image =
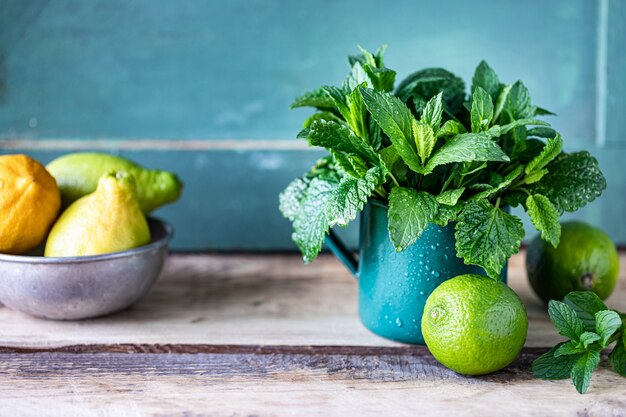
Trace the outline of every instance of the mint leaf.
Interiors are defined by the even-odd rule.
[[[386,47],[382,47],[377,50],[376,54],[373,54],[363,48],[359,47],[362,53],[362,58],[356,60],[361,63],[371,82],[370,86],[377,90],[387,92],[392,90],[394,85],[396,72],[383,66],[383,57]]]
[[[549,198],[560,213],[564,211],[575,211],[593,200],[600,195],[606,187],[606,181],[598,166],[597,160],[585,151],[562,155],[546,166],[548,173],[537,183],[531,187],[531,192],[542,194]]]
[[[548,173],[548,169],[542,169],[540,170],[533,171],[524,176],[522,183],[528,185],[533,184],[538,182]]]
[[[363,65],[367,64],[376,67],[384,67],[383,62],[384,54],[387,48],[387,45],[381,45],[376,51],[375,53],[371,53],[364,48],[358,45],[358,48],[362,54],[354,56],[349,56],[348,59],[350,66],[353,66],[357,61]]]
[[[491,97],[481,86],[477,86],[473,92],[471,108],[471,128],[472,132],[481,132],[487,130],[493,117],[494,109]]]
[[[369,119],[369,142],[373,149],[379,151],[382,145],[382,131],[374,119],[371,116]]]
[[[617,312],[609,310],[603,310],[605,311],[600,311],[595,314],[596,328],[596,332],[600,337],[600,345],[605,348],[609,343],[610,338],[612,337],[614,333],[622,327],[622,322],[621,318]]]
[[[305,178],[297,178],[291,182],[279,196],[279,209],[284,217],[287,218],[293,222],[300,211],[301,203],[305,196],[309,184],[309,180]]]
[[[557,114],[544,108],[539,107],[535,106],[534,109],[534,114],[537,115],[547,115],[556,116]]]
[[[435,133],[438,130],[442,120],[443,105],[442,100],[442,94],[441,92],[435,96],[428,101],[422,113],[420,122],[429,125]]]
[[[593,371],[598,367],[600,360],[600,350],[594,349],[586,352],[576,361],[572,369],[572,373],[571,374],[573,383],[579,393],[587,392]]]
[[[395,81],[396,72],[390,69],[386,68],[375,68],[369,65],[365,65],[364,68],[370,78],[372,82],[373,88],[380,91],[389,92],[393,90],[393,86]]]
[[[626,377],[626,332],[624,332],[621,339],[617,341],[615,346],[609,356],[609,361],[613,370],[617,373],[621,375]]]
[[[394,187],[389,194],[389,209],[388,213],[389,223],[388,225],[390,238],[397,251],[402,251],[414,243],[426,229],[432,221],[438,210],[438,204],[435,198],[429,193],[408,188],[402,187]]]
[[[336,107],[344,118],[347,123],[358,136],[364,139],[367,139],[368,128],[365,125],[366,110],[364,106],[362,98],[358,89],[355,89],[346,95],[345,90],[331,86],[326,86],[322,88],[333,101]]]
[[[422,162],[422,165],[424,165],[425,161],[429,158],[435,145],[435,137],[433,129],[430,125],[417,122],[414,118],[412,121],[412,128],[413,136],[417,150],[417,152]]]
[[[509,158],[496,143],[488,138],[484,134],[474,133],[467,133],[458,135],[447,141],[442,147],[435,151],[423,170],[424,175],[432,172],[437,166],[455,162],[493,161],[509,161]]]
[[[542,121],[534,119],[519,119],[503,125],[494,125],[483,133],[490,139],[497,138],[507,133],[512,130],[521,126],[534,125],[549,125]]]
[[[534,116],[535,108],[531,106],[529,93],[527,89],[521,81],[517,81],[510,88],[506,97],[506,100],[502,109],[502,114],[506,115],[507,122],[513,121],[519,119],[529,118]]]
[[[397,180],[402,182],[406,182],[407,178],[408,168],[396,150],[393,144],[380,151],[380,155],[381,159],[387,168]]]
[[[312,123],[317,120],[321,120],[332,121],[341,123],[344,121],[334,114],[328,111],[324,111],[313,114],[304,121],[303,128],[308,129]]]
[[[465,84],[463,80],[447,70],[440,68],[427,68],[422,70],[415,72],[406,77],[399,85],[396,90],[396,94],[403,102],[407,102],[411,97],[420,99],[425,102],[436,95],[441,92],[444,105],[444,111],[449,114],[456,114],[462,107],[465,97]]]
[[[485,200],[469,202],[458,218],[455,235],[457,255],[462,258],[466,264],[473,264],[483,267],[491,278],[500,279],[500,273],[508,258],[519,251],[520,243],[524,235],[524,230],[519,219],[495,207]]]
[[[449,206],[453,206],[456,205],[459,199],[465,190],[465,187],[461,187],[461,188],[449,190],[442,193],[435,197],[438,203]]]
[[[337,225],[344,226],[356,218],[357,213],[361,211],[371,195],[374,189],[381,181],[381,170],[377,167],[373,167],[368,170],[362,179],[347,176],[343,178],[336,188],[333,190],[326,207],[326,213],[330,227]]]
[[[472,79],[472,87],[471,91],[473,94],[477,87],[480,87],[489,94],[492,100],[495,100],[501,87],[498,77],[491,67],[490,67],[485,60],[481,61],[476,69]]]
[[[548,311],[550,318],[560,335],[567,337],[573,340],[579,340],[580,335],[584,332],[584,327],[582,322],[577,316],[575,311],[565,303],[555,300],[550,300],[548,304]]]
[[[519,166],[512,171],[503,178],[499,178],[499,181],[494,185],[488,184],[475,184],[475,186],[482,186],[479,188],[485,188],[485,190],[478,193],[473,196],[468,200],[472,201],[477,200],[484,199],[488,198],[512,184],[520,175],[523,171],[523,166]]]
[[[530,137],[532,136],[545,138],[547,139],[554,138],[557,134],[557,133],[554,129],[547,127],[546,127],[540,126],[542,127],[537,127],[529,129],[526,136]]]
[[[368,169],[366,162],[360,157],[356,155],[337,151],[331,151],[330,152],[339,168],[345,172],[348,175],[355,178],[361,178],[364,176]]]
[[[595,316],[597,312],[609,309],[600,298],[596,294],[591,291],[574,291],[569,293],[564,297],[563,302],[575,311],[580,320],[581,320],[586,331],[595,331],[596,327],[596,321]]]
[[[557,157],[560,153],[562,149],[563,142],[560,135],[557,133],[555,137],[547,140],[546,144],[541,153],[528,163],[525,169],[526,174],[543,169],[546,165]]]
[[[346,119],[349,125],[358,136],[364,139],[368,138],[369,125],[368,127],[365,122],[367,113],[359,89],[354,89],[347,97],[347,101],[350,114],[348,119]]]
[[[512,85],[507,85],[503,88],[502,88],[497,98],[494,110],[494,118],[493,116],[494,123],[500,122],[500,117],[502,113],[507,102],[510,91],[511,91]]]
[[[331,109],[335,107],[334,101],[326,92],[322,87],[313,91],[306,93],[299,97],[291,104],[290,108],[309,107],[313,107],[321,109]]]
[[[436,214],[433,218],[432,222],[437,225],[444,227],[451,221],[455,221],[457,219],[459,212],[464,208],[464,203],[459,202],[453,206],[448,205],[444,204],[440,204]]]
[[[356,87],[361,85],[364,83],[371,88],[373,87],[372,82],[370,78],[363,68],[360,62],[356,61],[352,67],[351,73],[348,76],[345,82],[345,89],[348,91],[353,91]]]
[[[323,86],[320,90],[324,91],[327,96],[332,102],[334,106],[340,113],[346,121],[350,120],[351,116],[350,110],[346,96],[346,92],[342,89],[337,87],[331,86]]]
[[[330,122],[322,120],[312,122],[308,132],[308,138],[311,145],[324,147],[330,150],[343,152],[360,156],[362,159],[373,164],[377,164],[378,157],[373,149],[362,139],[355,135],[353,131],[346,126],[335,122]]]
[[[590,345],[601,339],[601,336],[594,332],[589,332],[587,331],[582,333],[579,339],[583,349],[587,349]]]
[[[333,192],[338,184],[339,180],[330,178],[323,180],[317,177],[312,179],[301,202],[301,208],[294,220],[293,225],[294,232],[291,237],[302,253],[304,262],[309,263],[313,261],[321,249],[329,224],[326,214],[326,208],[331,198]]]
[[[412,125],[413,117],[404,103],[397,98],[390,94],[384,93],[369,89],[360,88],[361,95],[368,110],[380,127],[390,139],[399,155],[404,161],[413,171],[418,172],[421,170],[421,164],[413,136],[412,129]]]
[[[578,343],[571,341],[563,343],[558,347],[554,353],[554,357],[558,357],[566,355],[572,355],[581,353],[586,351],[586,348],[581,346],[580,347]]]
[[[561,347],[570,342],[561,342],[541,356],[533,361],[532,366],[533,375],[537,378],[551,380],[557,380],[569,378],[574,364],[582,355],[580,354],[555,356],[555,354]]]
[[[542,239],[551,243],[555,248],[559,244],[561,232],[561,226],[559,222],[559,214],[557,210],[548,198],[540,194],[536,194],[532,195],[529,195],[526,201],[526,205],[529,216],[532,222],[541,233]]]
[[[451,136],[455,136],[462,133],[466,133],[467,131],[463,125],[459,122],[454,120],[448,120],[440,128],[437,133],[437,137]]]

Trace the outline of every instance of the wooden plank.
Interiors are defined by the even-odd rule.
[[[534,101],[558,113],[559,129],[568,140],[588,141],[593,135],[597,4],[584,0],[569,0],[566,5],[538,0],[504,3],[494,0],[484,0],[480,9],[458,0],[447,2],[456,12],[445,15],[447,31],[436,17],[414,25],[415,15],[443,17],[440,3],[399,0],[381,8],[376,1],[348,0],[326,3],[322,9],[318,2],[254,2],[235,0],[227,2],[143,0],[93,0],[88,2],[31,0],[27,1],[4,1],[0,21],[0,136],[19,138],[74,138],[89,140],[94,138],[239,139],[294,138],[308,110],[288,111],[294,97],[325,84],[339,85],[347,74],[346,55],[357,53],[356,43],[373,49],[384,42],[391,45],[385,62],[398,72],[398,80],[425,66],[439,66],[453,70],[469,81],[479,60],[485,58],[508,84],[522,78],[529,86]],[[528,24],[510,30],[510,15]],[[382,21],[394,21],[393,27],[370,31]],[[358,29],[344,23],[346,15],[361,23]],[[479,20],[491,23],[477,26]]]
[[[624,380],[604,367],[595,374],[588,394],[578,395],[569,381],[540,381],[533,379],[529,372],[529,365],[541,349],[522,354],[513,364],[502,371],[484,377],[466,378],[442,367],[421,347],[386,348],[382,353],[375,349],[356,347],[351,352],[335,347],[320,349],[287,348],[227,353],[174,354],[160,353],[87,353],[75,354],[62,352],[25,354],[0,353],[0,415],[95,416],[307,416],[314,415],[337,416],[363,415],[426,416],[454,415],[509,416],[547,415],[596,416],[623,416],[626,409],[626,394]]]
[[[450,415],[512,416],[543,415],[623,416],[626,409],[626,380],[610,371],[605,362],[593,378],[590,390],[583,396],[577,394],[569,381],[538,381],[530,373],[530,362],[540,354],[557,339],[541,304],[531,294],[524,275],[522,254],[511,259],[509,282],[526,303],[530,319],[529,342],[515,362],[501,371],[483,377],[465,378],[438,364],[425,347],[395,344],[368,333],[356,318],[356,283],[333,257],[323,256],[311,266],[303,266],[296,255],[178,255],[171,257],[161,280],[144,300],[130,310],[100,319],[78,322],[57,322],[33,319],[0,307],[0,415],[25,416],[254,416],[362,415],[427,416]],[[618,291],[609,302],[612,306],[624,308],[624,268]]]
[[[310,266],[304,266],[297,255],[174,255],[169,259],[162,277],[144,299],[129,310],[103,318],[76,322],[62,322],[37,319],[0,307],[0,346],[32,348],[43,348],[87,344],[154,344],[169,345],[192,344],[221,345],[295,345],[400,346],[395,343],[372,334],[362,326],[357,317],[357,284],[338,261],[329,255],[323,255]],[[530,321],[527,347],[550,347],[560,340],[548,318],[543,304],[533,295],[526,278],[523,264],[525,255],[519,254],[510,260],[509,283],[525,302]],[[617,289],[607,303],[612,307],[626,312],[626,256],[622,254],[620,279]]]

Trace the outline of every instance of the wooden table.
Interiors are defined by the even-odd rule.
[[[145,299],[129,310],[105,318],[76,322],[56,322],[32,318],[0,307],[0,416],[71,416],[340,416],[517,415],[626,416],[626,379],[611,372],[604,363],[594,376],[588,394],[578,395],[569,381],[535,381],[529,370],[531,361],[559,340],[546,315],[544,307],[529,290],[523,266],[523,254],[511,259],[509,283],[525,301],[530,319],[528,341],[518,360],[503,370],[485,377],[463,377],[437,364],[425,347],[396,344],[371,334],[357,321],[356,282],[333,257],[323,256],[310,266],[304,266],[296,255],[172,255],[161,278]],[[626,312],[626,275],[623,267],[618,288],[607,304]]]

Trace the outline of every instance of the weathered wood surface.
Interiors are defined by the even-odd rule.
[[[0,346],[35,347],[50,347],[81,344],[124,344],[302,345],[399,346],[371,333],[362,326],[357,317],[357,284],[337,260],[329,256],[322,256],[311,265],[305,267],[297,255],[175,255],[169,259],[162,277],[143,300],[129,310],[103,318],[76,322],[58,322],[36,319],[0,306]],[[509,283],[525,302],[530,320],[527,347],[549,347],[560,340],[548,319],[544,306],[532,293],[525,275],[522,254],[510,260]],[[626,312],[626,259],[623,255],[620,282],[608,305]]]
[[[162,278],[144,300],[125,312],[100,319],[78,322],[56,322],[34,319],[0,307],[0,416],[76,416],[239,416],[462,415],[517,415],[626,416],[626,381],[603,365],[594,377],[588,394],[578,395],[568,381],[537,381],[530,375],[530,362],[557,340],[541,303],[532,295],[526,281],[522,255],[511,259],[509,282],[526,303],[530,319],[528,343],[519,358],[504,370],[484,377],[465,378],[439,365],[424,347],[400,345],[375,336],[363,328],[356,315],[356,284],[335,259],[325,255],[311,266],[303,266],[297,256],[273,255],[179,255],[171,257]],[[626,311],[626,281],[623,268],[617,290],[607,304]]]
[[[529,348],[510,366],[499,372],[479,378],[465,378],[440,366],[423,347],[353,348],[329,347],[320,349],[303,347],[235,349],[231,352],[186,354],[146,353],[0,353],[0,415],[69,416],[364,416],[475,416],[624,416],[626,412],[626,389],[622,378],[603,368],[595,375],[589,392],[583,396],[576,393],[568,381],[540,381],[532,379],[528,367],[541,349]]]

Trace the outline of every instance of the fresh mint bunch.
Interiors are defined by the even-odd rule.
[[[626,316],[608,308],[595,293],[587,291],[569,292],[562,302],[554,300],[549,301],[548,313],[559,334],[570,340],[560,343],[534,361],[532,365],[532,371],[535,377],[543,379],[562,379],[571,378],[578,392],[582,394],[588,389],[593,371],[598,367],[601,359],[601,352],[615,341],[615,345],[609,356],[609,361],[613,370],[622,376],[626,376]]]
[[[524,233],[521,220],[503,208],[522,206],[545,240],[556,246],[560,238],[559,216],[566,211],[575,211],[600,195],[607,185],[595,159],[588,152],[564,153],[562,137],[538,117],[553,114],[532,104],[528,90],[521,81],[505,85],[484,60],[475,70],[469,95],[462,79],[441,68],[424,69],[410,75],[394,90],[396,72],[384,66],[382,47],[374,54],[361,48],[361,55],[349,58],[351,70],[341,87],[323,86],[296,99],[291,107],[314,107],[318,111],[307,119],[298,137],[329,151],[329,155],[308,173],[292,182],[280,196],[280,208],[284,216],[293,221],[293,239],[301,251],[305,262],[313,261],[321,249],[326,233],[335,225],[345,226],[356,217],[370,198],[389,205],[389,237],[399,252],[412,245],[432,223],[443,226],[455,221],[456,253],[465,263],[481,266],[493,279],[499,279],[501,270],[509,257],[518,252]]]

